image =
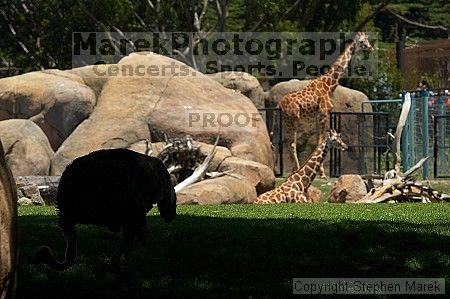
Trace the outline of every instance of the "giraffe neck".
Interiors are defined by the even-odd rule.
[[[292,176],[294,183],[300,184],[300,188],[306,191],[314,179],[316,175],[320,168],[320,166],[325,158],[329,150],[329,139],[326,139],[323,143],[318,146],[305,164],[294,172]]]
[[[348,44],[344,51],[337,59],[326,74],[323,75],[321,79],[327,83],[330,93],[334,92],[340,81],[345,74],[346,70],[354,52],[356,44],[356,40],[354,40]]]

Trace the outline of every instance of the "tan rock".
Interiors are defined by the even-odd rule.
[[[241,92],[244,95],[251,99],[256,108],[260,109],[265,107],[265,99],[266,95],[257,78],[247,73],[243,72],[225,71],[227,72],[222,72],[210,74],[206,75],[210,78],[218,82],[225,87],[234,90]]]
[[[257,194],[261,194],[269,190],[273,189],[275,182],[275,176],[271,168],[267,166],[257,162],[246,160],[240,158],[234,157],[228,157],[221,163],[218,169],[221,172],[232,172],[240,174],[247,178],[253,185],[256,188]]]
[[[19,188],[20,193],[26,198],[30,199],[30,203],[36,205],[45,205],[45,203],[42,197],[41,196],[38,186],[35,184],[28,184],[30,185],[23,186]]]
[[[85,85],[91,88],[95,93],[97,97],[98,97],[102,90],[106,82],[110,76],[109,69],[111,65],[109,64],[102,64],[98,65],[90,65],[83,67],[76,68],[65,71],[71,74],[81,77]]]
[[[307,191],[307,199],[309,203],[320,203],[322,200],[322,191],[319,189],[313,186],[310,186]]]
[[[367,189],[366,185],[363,180],[359,175],[342,175],[334,184],[331,190],[330,195],[328,202],[333,203],[349,203],[356,202],[367,194]]]
[[[256,198],[256,192],[253,184],[244,177],[240,177],[237,173],[232,176],[224,176],[199,182],[189,186],[178,193],[177,194],[177,204],[220,204],[243,203],[252,203]]]
[[[219,169],[219,165],[226,159],[230,157],[232,157],[231,151],[227,148],[222,146],[217,146],[216,148],[216,152],[214,156],[208,169],[208,171],[218,171]],[[213,145],[208,144],[204,143],[198,143],[200,147],[200,152],[201,150],[202,154],[206,156],[210,154],[213,148]]]
[[[212,144],[220,130],[221,143],[232,149],[238,147],[237,156],[272,166],[273,160],[271,147],[266,125],[250,100],[243,95],[227,89],[208,77],[171,58],[152,53],[134,53],[119,62],[118,66],[137,67],[142,66],[159,70],[159,74],[139,76],[110,77],[103,88],[95,110],[88,119],[81,124],[77,128],[56,153],[52,166],[52,174],[60,174],[72,160],[89,152],[102,148],[126,148],[140,140],[150,139],[154,142],[163,141],[164,133],[171,137],[180,137],[190,134],[194,140]],[[235,120],[229,124],[219,117],[225,116]],[[199,121],[188,121],[192,115],[202,117]],[[206,123],[206,115],[215,117],[212,123]],[[242,120],[235,121],[239,116],[248,121],[244,127]]]
[[[64,71],[54,70],[45,70],[47,71],[32,72],[17,76],[0,79],[0,120],[20,118],[32,118],[41,128],[47,136],[53,149],[57,149],[66,138],[71,134],[75,127],[90,115],[96,103],[96,97],[94,92],[86,85],[81,77]]]
[[[29,120],[17,119],[0,121],[0,135],[2,139],[3,145],[7,153],[6,160],[11,169],[14,176],[33,175],[48,175],[50,171],[51,161],[53,157],[54,153],[46,136],[36,124]]]

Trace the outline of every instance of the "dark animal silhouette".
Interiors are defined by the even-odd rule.
[[[67,246],[64,261],[60,262],[56,260],[50,248],[45,246],[39,248],[31,262],[36,264],[45,262],[52,270],[63,271],[71,267],[76,257],[76,235],[75,228],[76,224],[91,224],[106,227],[115,232],[122,231],[123,235],[123,242],[110,259],[111,270],[117,270],[121,257],[129,252],[134,239],[145,241],[148,235],[146,215],[153,205],[157,204],[161,216],[166,222],[170,222],[176,216],[176,196],[169,173],[164,165],[159,159],[124,149],[110,149],[97,151],[76,159],[66,168],[61,177],[58,189],[56,203],[59,224],[63,231],[67,242]]]

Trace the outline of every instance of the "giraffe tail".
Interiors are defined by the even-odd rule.
[[[272,121],[271,126],[272,124],[271,128],[270,133],[269,131],[271,142],[272,140],[274,135],[275,121],[275,110],[273,110],[272,113]],[[276,108],[280,108],[278,104],[276,107]],[[281,122],[279,125],[281,126]]]

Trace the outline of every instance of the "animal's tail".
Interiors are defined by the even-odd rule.
[[[70,268],[74,263],[76,256],[77,246],[75,230],[71,230],[70,232],[66,234],[66,241],[67,245],[65,255],[65,260],[60,262],[56,260],[52,250],[47,246],[43,246],[39,248],[33,257],[29,258],[29,262],[32,264],[39,264],[44,263],[53,270],[58,271],[64,271]]]
[[[161,217],[168,223],[172,221],[175,218],[176,214],[176,202],[177,200],[175,190],[172,185],[170,181],[168,185],[163,187],[168,189],[166,193],[157,204]]]
[[[271,143],[272,153],[273,157],[274,165],[278,165],[278,160],[279,158],[277,154],[276,153],[276,148],[274,145],[274,131],[275,127],[276,115],[275,111],[278,111],[278,113],[282,113],[282,111],[280,110],[273,110],[272,113],[272,125],[271,130],[269,133]],[[276,107],[276,108],[280,109],[280,107],[278,103]],[[282,125],[281,121],[278,125],[278,126],[282,126]],[[282,138],[281,133],[279,137],[278,135],[278,138]],[[279,117],[279,120],[281,120],[281,117]]]
[[[159,186],[156,187],[160,189],[160,196],[157,202],[158,209],[162,218],[168,223],[174,219],[176,215],[176,205],[177,199],[175,190],[172,183],[170,175],[167,169],[163,163],[158,159],[154,157],[153,164],[158,170]]]
[[[273,141],[274,130],[275,126],[275,116],[276,114],[274,109],[272,112],[272,125],[270,133],[269,131],[271,141]],[[276,108],[280,108],[278,104],[276,107]],[[282,125],[280,124],[279,124],[280,126]]]

